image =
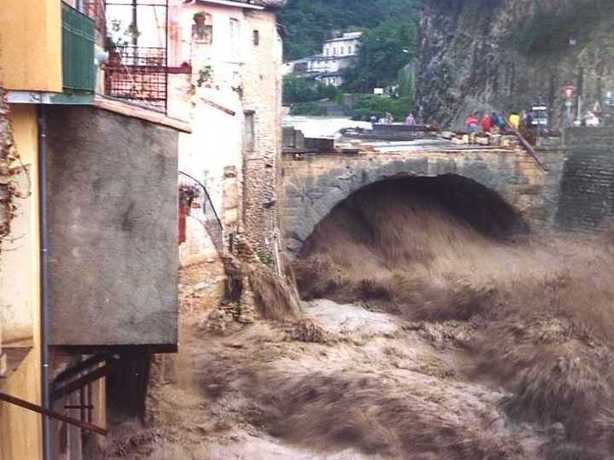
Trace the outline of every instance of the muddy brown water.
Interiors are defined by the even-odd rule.
[[[181,346],[173,377],[156,385],[151,396],[151,435],[139,444],[123,438],[130,458],[194,459],[614,459],[614,394],[613,349],[614,311],[614,247],[611,236],[540,235],[530,231],[518,214],[497,196],[473,183],[450,177],[442,182],[403,180],[380,184],[359,192],[333,210],[316,229],[293,266],[303,298],[302,318],[285,321],[260,321],[245,326],[230,322],[223,331],[212,332],[204,311],[183,315]]]

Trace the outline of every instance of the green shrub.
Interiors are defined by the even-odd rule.
[[[374,115],[379,118],[384,117],[387,112],[392,114],[396,121],[402,121],[413,109],[413,101],[411,96],[401,97],[392,97],[376,95],[361,95],[356,98],[353,106],[350,112],[352,119],[357,120],[368,120]]]
[[[338,97],[339,91],[336,87],[329,85],[325,85],[310,79],[290,75],[283,78],[283,100],[284,104],[290,104],[312,102],[327,99],[333,101]]]

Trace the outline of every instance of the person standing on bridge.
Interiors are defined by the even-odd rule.
[[[467,129],[470,133],[475,133],[479,132],[480,128],[479,126],[478,119],[472,114],[470,114],[467,118],[465,122],[465,125]]]
[[[490,133],[493,127],[493,120],[490,114],[486,113],[485,113],[483,117],[481,118],[480,123],[481,128],[484,133]]]
[[[509,120],[509,124],[514,130],[518,131],[520,127],[521,118],[519,114],[516,112],[512,112],[509,117],[508,122]]]
[[[406,117],[405,121],[405,125],[410,126],[415,126],[416,124],[416,120],[412,112]]]
[[[507,126],[507,125],[504,114],[493,112],[492,115],[493,121],[495,124],[499,129],[499,130],[504,131]]]

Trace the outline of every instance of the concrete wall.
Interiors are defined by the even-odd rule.
[[[557,208],[560,173],[565,155],[555,153],[548,156],[547,161],[549,169],[548,174],[537,167],[536,163],[522,151],[497,153],[469,151],[453,153],[439,152],[426,153],[382,154],[353,157],[337,155],[308,157],[304,160],[283,159],[285,197],[282,210],[282,225],[285,247],[291,255],[296,253],[317,224],[339,203],[351,194],[365,186],[391,177],[407,175],[433,177],[446,174],[455,174],[474,180],[495,191],[523,215],[527,221],[535,226],[550,226]]]
[[[62,45],[61,2],[57,0],[2,0],[0,8],[0,80],[5,88],[11,90],[51,91],[62,92]]]
[[[49,250],[50,263],[51,341],[53,345],[141,345],[148,344],[171,345],[177,342],[177,161],[178,133],[171,129],[98,109],[54,107],[49,110],[48,158]]]
[[[31,196],[25,200],[18,200],[17,216],[13,223],[13,235],[19,238],[12,242],[6,242],[0,260],[0,325],[2,329],[3,347],[25,346],[32,347],[18,368],[5,379],[0,379],[0,391],[25,399],[34,403],[40,403],[40,394],[39,295],[38,194],[37,131],[35,106],[25,106],[12,106],[11,119],[15,143],[22,160],[28,167],[31,184]],[[40,417],[36,414],[18,407],[0,402],[0,460],[41,459],[41,444]]]
[[[556,221],[557,225],[563,229],[585,231],[605,228],[612,224],[614,216],[614,127],[602,127],[600,128],[571,128],[565,132],[565,141],[569,152],[567,161],[565,165],[561,183],[561,196]]]

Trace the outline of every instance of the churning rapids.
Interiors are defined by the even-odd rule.
[[[175,439],[175,454],[158,458],[343,459],[567,459],[606,459],[614,456],[614,238],[607,235],[592,239],[573,235],[536,235],[501,197],[473,182],[453,175],[436,178],[408,178],[385,181],[365,188],[341,203],[320,223],[292,265],[304,304],[299,319],[263,320],[218,335],[196,328],[185,345],[195,349],[190,363],[198,399],[184,402],[189,416],[179,415],[177,394],[161,396],[160,410],[176,414],[171,424],[196,417],[188,404],[199,404],[202,431],[197,430],[191,447]]]

